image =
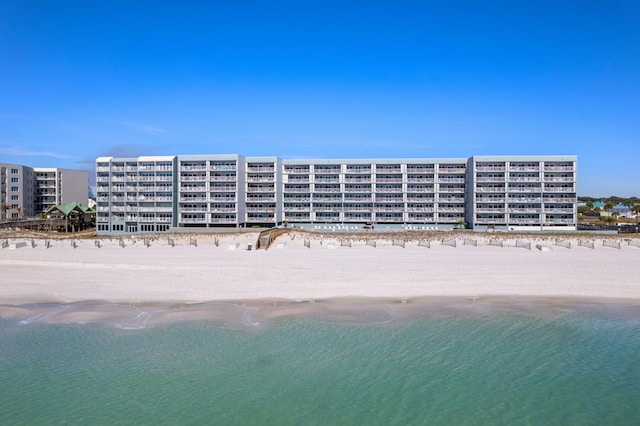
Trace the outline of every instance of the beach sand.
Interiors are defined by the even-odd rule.
[[[84,303],[83,309],[59,310],[50,315],[80,322],[121,315],[105,308],[91,309],[86,301],[96,301],[133,306],[137,304],[186,304],[192,317],[211,317],[210,308],[199,314],[195,304],[214,301],[265,305],[280,303],[279,315],[298,310],[297,301],[310,301],[376,299],[401,303],[440,299],[470,301],[500,299],[559,301],[567,300],[640,305],[640,249],[621,238],[606,237],[591,239],[594,248],[579,246],[579,238],[563,238],[561,244],[571,243],[571,249],[557,244],[558,237],[517,238],[507,235],[466,234],[446,233],[430,241],[430,247],[424,246],[426,240],[400,241],[368,234],[359,237],[295,232],[278,237],[268,250],[255,250],[258,233],[249,233],[197,236],[197,247],[186,236],[175,238],[175,246],[169,245],[164,237],[149,240],[149,247],[142,238],[125,240],[122,248],[118,239],[101,239],[100,249],[90,240],[65,240],[51,240],[49,249],[43,240],[31,241],[15,239],[8,242],[28,241],[26,247],[0,249],[0,317],[24,318],[40,314],[34,303],[46,304],[49,310],[56,304]],[[162,312],[169,320],[181,312],[175,310]],[[134,323],[146,320],[141,313]],[[245,309],[236,315],[248,315]]]

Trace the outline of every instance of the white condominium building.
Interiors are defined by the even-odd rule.
[[[276,226],[284,223],[312,229],[360,229],[366,227],[381,229],[451,229],[458,226],[479,229],[543,230],[575,230],[577,222],[576,197],[576,156],[501,156],[442,159],[418,158],[384,159],[327,159],[297,160],[274,157],[248,157],[234,155],[190,155],[126,158],[100,157],[96,161],[97,185],[97,232],[101,234],[160,232],[188,228]]]

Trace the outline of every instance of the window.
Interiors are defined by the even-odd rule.
[[[11,169],[11,174],[18,174],[19,170],[18,172],[18,169]]]
[[[11,189],[11,191],[16,192],[20,191],[19,190],[19,187],[15,186],[12,186]]]
[[[13,177],[12,179],[11,177],[11,182],[14,183],[20,182],[19,181],[19,179],[15,177]]]
[[[17,195],[12,195],[11,198],[12,201],[17,201],[19,200],[19,196]]]

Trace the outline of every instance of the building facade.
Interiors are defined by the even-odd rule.
[[[467,220],[474,229],[479,228],[495,227],[513,229],[556,229],[560,228],[577,229],[577,158],[573,156],[549,156],[485,157],[477,156],[469,159],[468,174],[473,190],[473,197],[468,199]]]
[[[32,217],[45,211],[52,206],[72,202],[87,203],[89,182],[87,171],[73,170],[54,168],[34,168],[22,165],[6,164],[0,164],[0,220]]]
[[[367,226],[382,229],[449,229],[466,226],[473,229],[536,230],[575,230],[577,223],[577,156],[479,156],[468,158],[433,159],[425,158],[379,159],[281,159],[277,157],[248,157],[234,155],[189,155],[125,158],[100,157],[96,163],[97,201],[97,233],[116,234],[158,232],[189,228],[273,226],[287,224],[314,229],[360,229]]]

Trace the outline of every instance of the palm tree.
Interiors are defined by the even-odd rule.
[[[2,215],[0,217],[1,219],[5,219],[6,217],[5,218],[6,213],[9,208],[9,207],[6,203],[2,203],[1,205],[0,203],[0,210],[2,213]]]

